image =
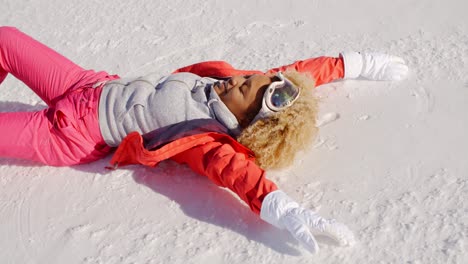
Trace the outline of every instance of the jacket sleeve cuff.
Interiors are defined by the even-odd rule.
[[[363,66],[363,62],[361,54],[358,52],[342,52],[339,56],[343,59],[344,67],[344,79],[354,79],[359,77],[361,73]]]

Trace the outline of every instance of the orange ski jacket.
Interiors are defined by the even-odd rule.
[[[133,132],[127,135],[117,149],[111,160],[112,168],[132,164],[141,164],[153,167],[163,160],[170,159],[182,164],[187,164],[194,172],[206,176],[217,185],[228,188],[239,196],[250,208],[254,213],[259,214],[264,197],[269,193],[278,189],[277,185],[266,178],[265,171],[255,163],[254,153],[231,137],[223,126],[214,120],[192,120],[143,135]],[[309,73],[314,79],[316,86],[343,78],[344,74],[343,62],[341,58],[325,57],[318,57],[295,62],[291,64],[268,70],[268,73],[293,69],[299,72]],[[178,69],[173,73],[190,72],[205,77],[223,78],[238,75],[264,74],[264,72],[253,70],[240,70],[223,61],[208,61],[195,64]]]

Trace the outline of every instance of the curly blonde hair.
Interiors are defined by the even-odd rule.
[[[297,153],[309,145],[314,139],[318,130],[316,126],[316,116],[318,109],[318,103],[312,92],[315,85],[313,79],[307,75],[293,70],[283,72],[283,75],[301,89],[301,94],[295,103],[283,111],[278,112],[265,119],[259,120],[244,129],[237,139],[240,143],[252,150],[255,154],[258,165],[264,169],[278,169],[283,168],[292,164]]]

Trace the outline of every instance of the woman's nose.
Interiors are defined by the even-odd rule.
[[[231,86],[235,86],[237,84],[237,80],[235,78],[231,78],[228,80],[228,84]]]

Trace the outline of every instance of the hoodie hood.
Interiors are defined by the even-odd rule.
[[[213,87],[212,83],[209,88],[210,93],[209,94],[208,103],[208,107],[212,110],[214,114],[216,119],[226,127],[234,136],[238,136],[241,132],[241,128],[237,119],[234,115],[222,101]]]

